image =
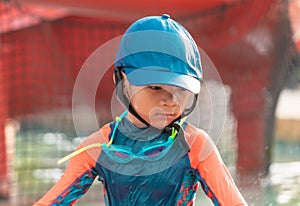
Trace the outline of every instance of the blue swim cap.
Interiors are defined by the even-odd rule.
[[[202,69],[199,51],[195,42],[186,29],[177,22],[171,19],[169,15],[165,14],[161,16],[151,16],[139,19],[128,28],[122,37],[118,50],[114,64],[116,68],[121,68],[125,73],[130,83],[137,86],[155,84],[163,84],[177,86],[188,90],[196,94],[200,93],[200,82],[202,79]]]

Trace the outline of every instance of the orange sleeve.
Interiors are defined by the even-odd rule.
[[[64,173],[58,182],[38,201],[33,206],[40,206],[61,204],[68,205],[73,205],[89,188],[97,175],[93,169],[96,165],[96,163],[101,151],[101,147],[96,147],[87,150],[71,158],[66,169]],[[99,130],[101,131],[96,132],[89,136],[86,140],[82,142],[78,148],[79,149],[85,146],[96,143],[102,143],[107,142],[107,138],[103,134],[103,129]],[[104,130],[108,130],[109,125],[104,126]]]
[[[215,205],[228,206],[243,206],[247,204],[238,189],[233,179],[228,170],[224,164],[214,143],[208,136],[204,131],[197,129],[187,135],[187,136],[191,149],[189,155],[191,162],[192,167],[198,170],[199,174],[199,180],[204,191],[208,197],[212,200]]]

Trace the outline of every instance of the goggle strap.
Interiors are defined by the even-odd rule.
[[[176,136],[178,132],[177,128],[176,130],[175,127],[172,127],[172,131],[170,137],[172,139],[174,139]]]
[[[110,139],[111,140],[107,143],[107,147],[109,147],[112,143],[115,135],[116,129],[117,129],[119,124],[124,117],[128,114],[128,110],[126,110],[119,116],[118,116],[115,118],[116,122]]]
[[[57,164],[60,164],[79,154],[83,152],[92,148],[99,147],[101,147],[102,144],[100,143],[93,143],[95,144],[91,144],[83,147],[67,155],[59,160],[58,160]]]
[[[178,133],[179,132],[177,128],[176,127],[172,127],[171,136],[170,134],[171,139],[174,139]],[[185,116],[184,118],[182,118],[178,124],[180,127],[181,127],[184,122],[185,122],[186,118]]]
[[[81,148],[67,155],[59,160],[58,160],[57,164],[60,164],[81,153],[89,149],[96,147],[101,147],[102,144],[100,143],[94,143]],[[128,110],[125,110],[121,115],[116,117],[116,127],[115,125],[112,135],[112,137],[108,143],[107,142],[107,147],[108,147],[112,144],[114,135],[115,135],[116,130],[115,128],[117,128],[119,123],[120,123],[123,118],[128,114]]]
[[[60,164],[83,152],[92,148],[99,147],[103,146],[102,145],[101,143],[95,143],[83,147],[65,156],[57,161],[57,164]],[[118,125],[124,117],[128,114],[128,110],[125,110],[121,115],[116,117],[116,124],[113,131],[110,141],[107,143],[107,147],[108,147],[112,144],[114,135],[115,135],[116,129]],[[178,133],[178,130],[174,127],[172,127],[171,138],[174,139]],[[186,118],[182,118],[178,124],[181,126],[184,122]]]

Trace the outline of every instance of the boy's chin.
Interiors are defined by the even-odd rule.
[[[154,120],[150,122],[151,126],[161,130],[163,129],[171,123],[173,121],[161,121],[155,120],[157,121]]]
[[[149,119],[149,121],[151,126],[156,128],[159,129],[163,129],[167,126],[171,124],[172,122],[178,118],[178,116],[175,116],[167,118],[163,118],[159,116],[153,116],[155,117],[151,116],[153,117]]]

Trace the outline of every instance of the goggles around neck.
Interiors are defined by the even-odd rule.
[[[112,133],[109,143],[95,143],[84,147],[64,157],[58,161],[58,165],[77,155],[89,149],[96,147],[102,147],[103,152],[110,158],[115,161],[119,163],[127,163],[131,161],[136,158],[149,161],[155,161],[160,159],[166,155],[172,146],[181,126],[186,118],[182,119],[177,123],[173,123],[177,126],[172,126],[171,134],[166,141],[158,141],[152,144],[148,145],[144,147],[137,153],[133,152],[130,147],[121,145],[114,145],[113,142],[117,128],[120,123],[124,117],[128,114],[128,110],[126,110],[118,117],[116,117],[116,122],[114,127]]]
[[[119,124],[124,117],[128,114],[128,110],[126,110],[120,117],[116,119],[116,124],[112,133],[110,141],[106,144],[102,144],[102,148],[106,155],[107,155],[113,160],[119,163],[127,163],[131,161],[136,158],[149,161],[155,161],[162,158],[170,149],[178,133],[179,129],[179,128],[172,127],[171,134],[168,138],[167,141],[162,140],[146,146],[141,149],[138,153],[134,153],[131,149],[130,147],[121,145],[114,145],[113,142],[116,130]],[[180,127],[182,125],[183,121],[178,123]]]

